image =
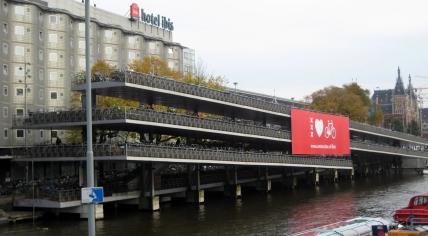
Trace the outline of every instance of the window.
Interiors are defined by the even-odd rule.
[[[133,60],[136,59],[136,53],[134,52],[129,52],[128,55],[129,53],[128,57],[131,62]]]
[[[25,10],[24,6],[15,6],[15,14],[17,15],[21,15],[21,16],[25,15]]]
[[[78,26],[80,32],[85,32],[85,23],[79,23]]]
[[[9,86],[5,85],[3,87],[3,94],[4,96],[8,96],[8,87]]]
[[[9,50],[8,51],[9,48],[7,43],[3,43],[2,48],[3,53],[7,55]]]
[[[4,138],[7,139],[8,137],[8,128],[4,128]]]
[[[422,196],[418,197],[417,196],[414,200],[414,204],[415,206],[419,206],[426,205],[428,201],[428,197]]]
[[[172,48],[168,48],[168,53],[169,55],[173,55],[173,49]]]
[[[58,96],[57,92],[51,92],[50,94],[50,98],[53,100],[56,100]]]
[[[23,115],[24,117],[24,109],[20,108],[17,108],[16,111],[16,116],[22,117]]]
[[[171,69],[175,68],[173,67],[175,66],[173,61],[168,61],[168,67]]]
[[[8,25],[9,24],[5,23],[3,25],[3,31],[6,35],[8,32]]]
[[[83,40],[79,40],[79,47],[78,45],[79,49],[85,49],[85,41]]]
[[[105,54],[108,55],[112,55],[113,50],[112,47],[105,47]]]
[[[58,76],[57,72],[53,71],[52,71],[50,72],[49,73],[49,80],[56,80]]]
[[[58,38],[57,34],[49,34],[48,39],[50,43],[57,43],[58,42]]]
[[[44,96],[44,90],[43,89],[39,89],[39,99],[42,100],[43,100]]]
[[[58,136],[58,131],[54,130],[52,130],[51,133],[51,137],[53,138],[57,138]]]
[[[44,136],[44,131],[42,130],[40,130],[40,138],[43,138]]]
[[[23,26],[15,26],[15,34],[18,35],[24,35],[25,33],[25,27]]]
[[[58,54],[56,53],[49,53],[49,61],[54,62],[56,62],[58,59]]]
[[[24,56],[25,52],[25,48],[21,46],[15,46],[15,55],[18,56]]]
[[[8,65],[4,64],[3,65],[3,73],[4,75],[8,75]]]
[[[82,68],[80,69],[85,68],[86,61],[85,58],[79,58],[79,67]]]
[[[22,88],[17,88],[16,91],[16,96],[23,96],[24,94],[24,89]]]
[[[107,39],[111,39],[113,35],[113,32],[111,30],[107,30],[103,33],[105,34],[105,38]]]
[[[40,31],[39,34],[39,40],[42,41],[43,41],[43,32]]]
[[[51,15],[50,14],[49,19],[50,24],[57,24],[57,16],[55,15]]]
[[[24,138],[24,136],[25,134],[23,129],[20,129],[16,130],[16,137],[19,138]]]
[[[128,44],[131,45],[135,45],[136,37],[132,37],[132,36],[128,38]]]
[[[24,75],[24,69],[22,67],[18,66],[16,66],[15,69],[15,76],[23,77]]]
[[[7,118],[8,116],[8,107],[3,107],[3,113],[2,111],[3,115],[3,118]]]

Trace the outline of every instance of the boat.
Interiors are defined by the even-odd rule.
[[[395,212],[393,216],[394,220],[399,223],[407,225],[422,224],[428,225],[428,193],[424,193],[426,194],[417,195],[412,197],[409,202],[407,207],[397,210]]]
[[[387,231],[393,227],[394,223],[391,219],[383,218],[362,217],[358,217],[352,219],[331,224],[312,229],[306,230],[305,231],[293,234],[291,236],[373,236],[372,228],[373,226],[380,227],[379,231]],[[380,235],[386,235],[384,234],[377,234]]]

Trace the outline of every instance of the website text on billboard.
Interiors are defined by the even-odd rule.
[[[314,154],[325,155],[350,155],[349,122],[349,118],[347,117],[327,114],[314,112],[293,108],[291,112],[292,134],[292,154],[308,154],[312,155]]]

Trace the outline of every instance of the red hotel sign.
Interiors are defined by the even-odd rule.
[[[349,123],[349,117],[332,115],[297,109],[293,108],[291,112],[292,134],[292,154],[308,154],[331,155],[350,155]]]
[[[140,14],[140,9],[138,5],[139,4],[133,3],[132,3],[130,7],[130,13],[131,19],[137,20],[138,18],[139,20]]]

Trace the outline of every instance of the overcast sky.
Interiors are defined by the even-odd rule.
[[[211,73],[225,76],[232,88],[232,82],[238,82],[238,88],[242,89],[271,94],[275,91],[277,96],[300,99],[318,89],[331,85],[339,86],[356,80],[363,87],[372,90],[378,87],[382,89],[392,88],[395,83],[397,66],[400,66],[406,87],[408,74],[417,75],[428,75],[428,0],[360,0],[356,1],[344,0],[271,0],[258,1],[250,0],[182,0],[178,1],[164,0],[90,0],[99,7],[123,15],[127,14],[131,3],[136,2],[147,12],[170,17],[174,23],[174,41],[196,50],[197,58],[202,58]],[[428,87],[428,78],[412,78],[416,87]]]

